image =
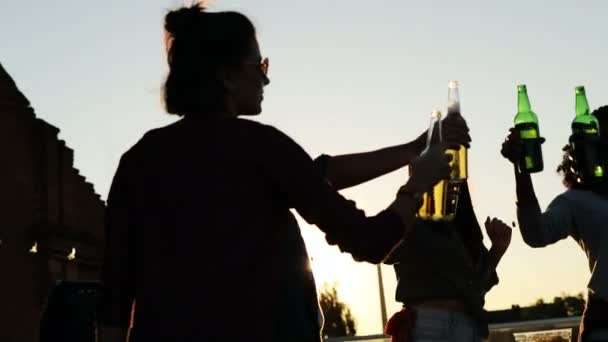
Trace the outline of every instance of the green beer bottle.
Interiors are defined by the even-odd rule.
[[[544,167],[543,163],[540,134],[537,115],[532,111],[527,92],[526,85],[521,84],[517,86],[518,92],[518,111],[514,119],[514,124],[520,135],[522,143],[522,155],[518,166],[520,171],[528,173],[533,173],[542,171]]]
[[[590,113],[589,105],[586,96],[585,88],[582,86],[575,86],[575,107],[576,115],[571,125],[572,131],[570,142],[574,150],[574,156],[578,177],[578,182],[591,183],[603,179],[605,172],[599,156],[596,143],[600,134],[599,123],[596,117]]]
[[[576,116],[572,123],[572,134],[579,137],[586,136],[599,136],[599,124],[597,118],[591,114],[588,103],[584,86],[575,86],[575,97],[576,95],[575,104]]]

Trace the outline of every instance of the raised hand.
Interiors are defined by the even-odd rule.
[[[441,121],[442,128],[443,140],[449,148],[456,148],[459,146],[463,145],[468,148],[470,147],[471,138],[469,134],[469,128],[464,118],[460,115],[449,115]]]
[[[439,142],[439,126],[441,123],[442,131],[442,141],[447,143],[448,148],[456,148],[461,145],[463,145],[468,148],[470,147],[471,138],[469,134],[469,128],[465,120],[459,115],[450,115],[441,121],[436,123],[433,130],[432,143],[435,144]],[[415,141],[418,149],[418,154],[426,147],[428,131],[425,130]]]
[[[491,248],[501,255],[506,251],[510,244],[512,235],[512,228],[500,219],[487,217],[485,222],[485,226],[487,234],[490,239],[492,244]]]
[[[517,164],[521,158],[522,151],[522,147],[521,138],[518,130],[514,128],[510,128],[509,133],[502,144],[501,153],[503,157],[509,160],[512,164]]]
[[[429,190],[442,179],[447,179],[450,174],[450,167],[449,163],[453,157],[445,153],[446,147],[446,143],[441,143],[433,146],[425,153],[412,161],[411,166],[411,175],[407,185],[406,186],[413,191],[421,193]]]
[[[501,152],[502,156],[510,161],[514,164],[518,164],[521,159],[523,151],[523,147],[522,142],[519,131],[514,128],[510,128],[509,133],[505,139],[502,145]],[[545,142],[545,138],[540,138],[541,144]]]

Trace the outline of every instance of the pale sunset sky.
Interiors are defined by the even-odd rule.
[[[481,223],[488,214],[510,222],[515,219],[513,168],[498,153],[516,110],[516,84],[527,84],[532,105],[540,120],[541,134],[548,139],[543,148],[546,171],[533,177],[542,208],[564,189],[555,170],[574,115],[574,85],[585,84],[592,109],[608,103],[608,79],[603,71],[607,54],[604,25],[608,1],[519,0],[505,1],[389,0],[366,1],[354,0],[211,0],[211,10],[239,10],[249,16],[257,27],[262,54],[271,58],[270,85],[266,88],[263,114],[255,119],[278,127],[299,142],[311,155],[360,152],[406,142],[418,136],[426,127],[431,110],[446,107],[448,80],[461,81],[462,112],[469,124],[473,141],[469,156],[473,201]],[[2,0],[0,11],[0,61],[32,103],[39,117],[62,129],[60,135],[75,152],[75,164],[105,199],[120,155],[140,138],[145,131],[176,120],[162,112],[160,89],[166,70],[161,24],[166,11],[184,3],[178,0],[34,1]],[[500,283],[487,295],[487,310],[508,308],[513,304],[527,305],[539,298],[549,300],[563,293],[575,294],[584,291],[590,274],[583,251],[570,239],[540,250],[525,246],[518,231],[514,231],[512,244],[498,268]],[[349,304],[358,322],[358,334],[381,333],[381,327],[376,267],[354,262],[351,257],[326,244],[321,231],[300,221],[318,284],[337,283],[340,297]],[[342,193],[371,215],[385,208],[408,177],[404,169]],[[383,267],[389,316],[400,307],[394,300],[395,277],[391,267]]]

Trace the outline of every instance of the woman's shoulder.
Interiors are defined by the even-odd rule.
[[[270,146],[287,144],[290,145],[298,145],[291,137],[273,125],[260,122],[248,119],[239,118],[232,120],[231,124],[232,124],[239,128],[239,131],[246,135],[247,134],[251,134],[256,141],[256,143],[263,143]]]
[[[191,139],[198,140],[203,136],[207,135],[218,136],[228,136],[233,142],[242,146],[248,146],[252,148],[261,148],[274,150],[282,146],[288,149],[292,149],[299,145],[292,139],[274,126],[249,119],[237,118],[233,119],[220,120],[213,122],[190,122],[184,119],[175,122],[165,126],[151,129],[146,132],[139,138],[137,142],[126,151],[123,156],[145,155],[149,152],[158,153],[165,150],[170,150],[185,139]]]
[[[285,134],[279,130],[279,129],[272,125],[249,119],[241,118],[238,118],[230,120],[232,124],[239,127],[263,134],[275,135],[276,134],[281,135]]]
[[[579,201],[590,201],[601,200],[601,198],[591,190],[574,188],[569,188],[555,198],[561,198],[566,200],[578,202]]]
[[[604,210],[608,207],[608,199],[590,190],[570,188],[555,197],[551,204],[554,208],[561,207],[567,207],[576,212],[582,210],[584,213],[588,210],[595,210],[599,209]]]
[[[171,140],[171,136],[175,136],[175,131],[180,125],[181,120],[180,120],[164,126],[150,129],[141,135],[134,144],[129,147],[123,154],[121,159],[129,159],[138,158],[135,156],[140,156],[148,151],[156,150],[161,146],[166,145]]]

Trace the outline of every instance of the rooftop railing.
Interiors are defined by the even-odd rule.
[[[548,319],[494,324],[490,324],[490,334],[488,342],[494,342],[513,341],[522,342],[545,341],[576,341],[578,334],[578,328],[581,316],[576,316],[572,317]],[[376,335],[329,338],[325,342],[390,342],[390,338],[381,334]]]

